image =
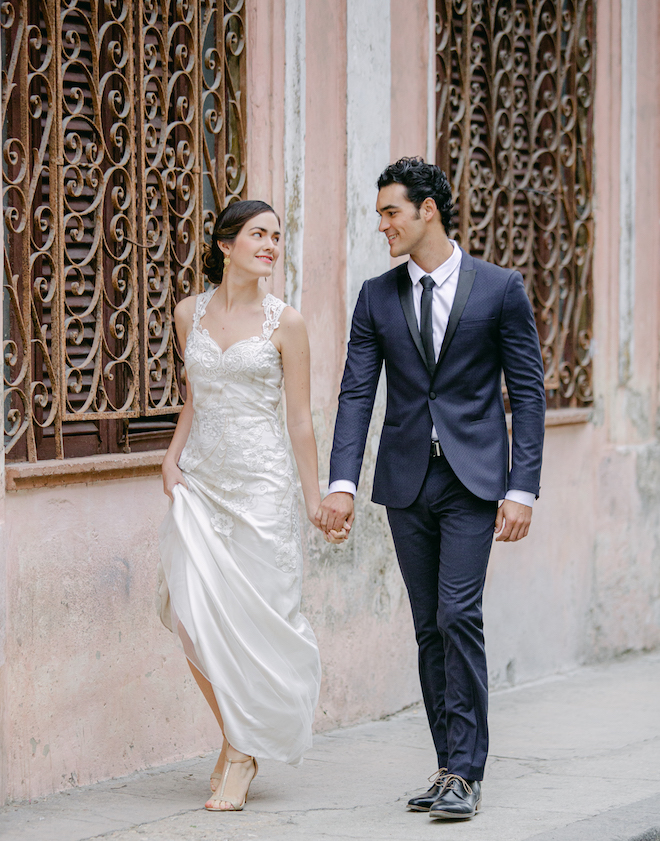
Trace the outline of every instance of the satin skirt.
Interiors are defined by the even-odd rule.
[[[274,759],[297,765],[312,742],[312,726],[319,693],[321,670],[317,642],[309,623],[300,612],[302,564],[293,569],[282,569],[275,562],[277,524],[253,514],[232,522],[231,535],[222,534],[212,524],[220,511],[217,494],[189,472],[185,477],[189,488],[177,484],[173,492],[174,500],[159,530],[161,561],[169,602],[172,629],[179,637],[187,657],[211,683],[223,720],[226,740],[239,751],[260,758]]]

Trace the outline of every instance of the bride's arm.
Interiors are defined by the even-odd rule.
[[[310,352],[308,336],[302,315],[288,306],[280,315],[280,326],[273,337],[280,351],[282,360],[286,398],[286,414],[287,426],[301,482],[308,517],[312,523],[321,501],[319,487],[317,449],[313,428],[310,404]]]
[[[183,474],[178,466],[178,461],[189,435],[193,418],[192,387],[188,381],[186,387],[186,398],[184,406],[179,415],[175,431],[163,461],[162,468],[163,488],[166,495],[173,499],[172,489],[177,484],[182,484],[187,487]],[[194,309],[194,297],[189,297],[178,303],[174,311],[175,324],[180,347],[185,348],[188,333],[192,325],[192,313]]]

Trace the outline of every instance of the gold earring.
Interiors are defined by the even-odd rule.
[[[229,255],[225,255],[223,261],[223,265],[225,269],[229,266],[231,261]]]

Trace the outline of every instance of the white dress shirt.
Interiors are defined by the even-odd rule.
[[[432,325],[434,356],[437,361],[444,337],[457,288],[462,256],[461,250],[455,241],[449,240],[453,247],[452,255],[432,272],[427,273],[410,258],[407,265],[408,271],[412,284],[413,304],[418,327],[420,323],[422,288],[421,279],[428,274],[435,280],[432,307]],[[504,498],[532,507],[536,496],[532,493],[513,489],[509,489]],[[339,492],[347,492],[355,496],[357,487],[351,480],[335,480],[329,486],[328,493]],[[438,440],[437,433],[433,425],[431,436],[431,440]]]

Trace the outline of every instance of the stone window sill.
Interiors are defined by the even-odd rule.
[[[546,428],[559,426],[588,423],[592,417],[592,409],[579,409],[547,409],[545,417],[545,424]],[[507,413],[506,417],[507,427],[511,432],[511,414]]]
[[[157,450],[149,452],[104,455],[56,460],[45,460],[34,463],[5,463],[6,491],[11,491],[78,483],[95,483],[101,481],[150,476],[159,474],[166,450]]]
[[[551,409],[546,411],[545,423],[546,427],[586,423],[592,419],[593,410],[591,408],[581,409],[576,408],[574,409]]]

